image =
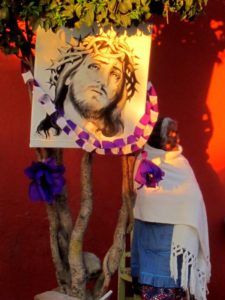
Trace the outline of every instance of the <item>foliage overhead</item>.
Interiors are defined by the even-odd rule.
[[[37,27],[40,26],[47,30],[50,28],[55,31],[60,27],[64,26],[72,28],[78,28],[83,24],[90,26],[95,22],[104,26],[111,25],[122,27],[127,27],[150,21],[153,14],[168,17],[168,13],[175,13],[179,14],[182,20],[190,20],[202,12],[207,3],[207,0],[37,0],[33,1],[27,0],[1,0],[0,7],[0,49],[7,54],[15,54],[24,57],[28,57],[29,53],[34,46],[32,41],[34,33]],[[22,23],[25,26],[22,28]]]

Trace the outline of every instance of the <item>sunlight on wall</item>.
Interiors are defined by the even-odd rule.
[[[207,103],[209,110],[211,113],[212,122],[213,126],[213,133],[208,146],[207,152],[209,156],[209,162],[212,166],[214,170],[218,173],[222,172],[225,168],[225,50],[219,54],[220,63],[215,63],[213,70],[207,99]]]

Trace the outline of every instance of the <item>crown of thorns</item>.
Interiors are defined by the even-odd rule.
[[[110,58],[115,58],[125,63],[125,77],[128,96],[128,100],[132,97],[136,90],[136,86],[138,83],[135,73],[138,64],[136,62],[138,58],[133,52],[133,49],[130,48],[126,41],[126,37],[120,37],[104,36],[87,36],[86,38],[82,39],[75,40],[75,44],[73,45],[70,44],[62,49],[58,49],[60,56],[57,60],[52,60],[52,65],[48,69],[51,73],[49,82],[51,87],[56,86],[61,72],[68,67],[72,70],[76,69],[82,62],[84,58],[88,55],[94,56],[98,55]]]

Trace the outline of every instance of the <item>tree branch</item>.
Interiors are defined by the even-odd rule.
[[[71,237],[69,248],[69,261],[71,273],[71,295],[76,297],[82,300],[84,300],[86,296],[86,270],[83,259],[83,242],[84,234],[86,230],[92,210],[92,174],[91,169],[92,165],[91,160],[92,157],[90,153],[85,152],[82,159],[81,166],[81,205],[80,209]]]

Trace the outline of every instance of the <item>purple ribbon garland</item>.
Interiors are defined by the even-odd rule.
[[[89,140],[90,134],[83,129],[78,127],[72,120],[66,120],[63,115],[54,108],[52,108],[53,103],[52,103],[50,98],[43,91],[43,95],[40,97],[39,101],[44,107],[49,105],[51,105],[50,109],[51,113],[46,112],[55,119],[56,122],[59,117],[63,121],[63,125],[61,125],[61,129],[69,136],[72,132],[76,132],[76,128],[79,132],[75,140],[76,144],[80,147],[87,151],[94,151],[100,154],[118,154],[116,155],[127,154],[139,150],[143,147],[148,138],[149,134],[146,137],[143,126],[146,127],[153,128],[155,122],[151,122],[151,113],[154,112],[157,116],[158,112],[158,108],[157,101],[153,101],[156,103],[151,103],[151,97],[156,97],[156,93],[153,86],[149,86],[147,93],[147,97],[145,114],[141,118],[139,121],[139,126],[137,125],[134,130],[133,134],[128,136],[127,139],[119,139],[117,138],[111,142],[109,141],[101,141],[94,139],[93,141]],[[22,62],[22,75],[24,79],[25,83],[34,85],[40,87],[36,81],[33,77],[27,65]],[[149,102],[148,97],[150,100]]]

